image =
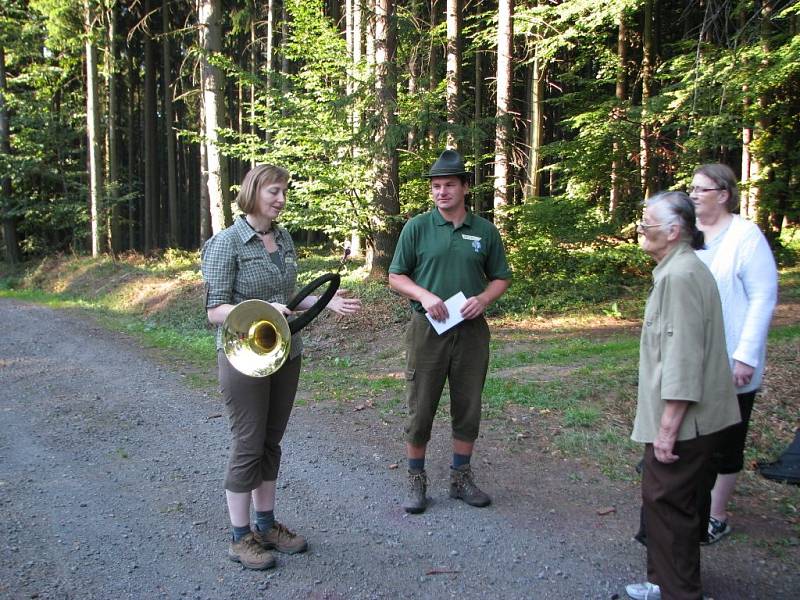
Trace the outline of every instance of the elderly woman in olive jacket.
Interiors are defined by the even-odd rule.
[[[698,509],[698,498],[708,498],[715,474],[711,462],[717,432],[741,420],[727,356],[720,298],[714,278],[693,251],[703,245],[703,234],[696,228],[694,208],[686,193],[666,192],[649,199],[639,226],[641,247],[658,263],[653,273],[653,287],[648,298],[641,337],[637,408],[632,439],[645,444],[642,495],[645,519],[648,527],[647,558],[648,582],[626,586],[626,591],[631,598],[698,600],[702,597],[699,544],[708,524],[708,499]]]

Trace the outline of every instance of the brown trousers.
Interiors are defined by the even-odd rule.
[[[674,453],[680,457],[675,463],[667,464],[658,462],[655,458],[652,444],[646,444],[642,482],[642,496],[645,521],[647,525],[647,561],[648,581],[658,584],[661,588],[662,600],[702,600],[702,587],[700,569],[700,535],[707,527],[710,508],[710,492],[715,480],[715,472],[710,458],[716,445],[716,433],[689,440],[676,442]]]
[[[490,331],[484,316],[462,322],[439,336],[422,313],[414,313],[406,333],[406,392],[409,414],[405,429],[406,441],[416,446],[425,445],[430,439],[433,422],[445,384],[449,382],[450,394],[450,405],[453,439],[473,443],[478,437],[481,414],[482,392],[488,370]]]
[[[225,479],[225,489],[239,493],[253,491],[264,481],[277,480],[281,456],[281,441],[288,423],[298,385],[302,358],[298,356],[286,362],[278,371],[267,377],[259,378],[243,375],[232,366],[221,349],[218,353],[219,379],[232,436],[231,451]]]

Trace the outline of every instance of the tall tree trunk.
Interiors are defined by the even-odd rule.
[[[356,95],[359,91],[359,80],[352,75],[356,75],[361,67],[363,51],[363,23],[362,0],[349,0],[349,9],[353,13],[349,19],[351,30],[350,50],[351,54],[351,80],[350,93]],[[362,256],[362,239],[359,224],[357,220],[353,225],[350,235],[350,248],[352,256]],[[361,114],[355,102],[350,115],[351,129],[355,140],[361,125]],[[354,161],[358,158],[362,150],[357,144],[352,144],[351,150]]]
[[[429,51],[428,80],[428,90],[433,93],[436,89],[440,80],[440,65],[442,50],[441,46],[436,38],[431,35],[431,43]],[[440,10],[441,0],[430,0],[430,27],[431,31],[436,29],[440,21]],[[438,145],[437,124],[438,119],[434,119],[429,117],[429,128],[427,133],[429,142],[434,148]]]
[[[618,112],[611,116],[618,123],[621,119],[624,104],[627,100],[627,65],[628,55],[626,13],[624,9],[620,9],[618,18],[616,88],[615,93]],[[624,167],[623,145],[616,134],[612,148],[611,187],[609,205],[609,214],[613,216],[617,213],[621,203],[622,187],[622,180],[621,173]]]
[[[84,14],[86,39],[85,43],[86,63],[86,88],[88,164],[90,189],[90,213],[92,256],[97,257],[101,251],[100,234],[100,225],[103,190],[102,175],[103,166],[101,149],[102,135],[100,128],[100,114],[98,73],[97,68],[97,52],[94,39],[94,34],[96,15],[93,0],[84,0]]]
[[[472,129],[472,142],[474,158],[472,198],[474,213],[481,214],[484,210],[484,194],[480,191],[480,187],[483,182],[483,159],[485,142],[480,125],[484,115],[483,84],[484,86],[483,52],[476,49],[474,59],[474,125]]]
[[[493,203],[495,222],[502,233],[506,226],[505,219],[506,212],[509,202],[509,154],[511,127],[510,120],[510,111],[512,80],[512,73],[513,9],[513,0],[499,0],[497,50],[497,72],[496,76],[497,88],[496,134],[495,138],[494,199]]]
[[[641,192],[645,199],[654,194],[656,185],[653,175],[652,154],[652,146],[649,103],[653,93],[655,58],[654,14],[657,0],[645,0],[644,5],[642,78],[640,143],[640,170]]]
[[[282,75],[281,82],[281,91],[284,96],[289,92],[289,83],[288,76],[290,73],[290,65],[288,57],[288,52],[286,48],[289,42],[289,14],[286,5],[286,0],[282,0],[281,3],[281,65],[280,71]]]
[[[153,252],[158,243],[158,226],[157,219],[159,203],[160,187],[158,183],[159,172],[158,167],[157,116],[156,70],[153,39],[149,31],[145,31],[143,40],[144,50],[144,110],[143,114],[144,144],[144,212],[143,216],[144,242],[144,253]],[[152,0],[145,0],[145,15],[152,15]]]
[[[266,56],[265,64],[266,68],[266,84],[265,95],[267,122],[264,127],[264,138],[267,145],[271,138],[271,132],[269,124],[272,103],[271,94],[274,83],[275,61],[276,20],[277,4],[278,0],[268,0],[267,7],[267,33]]]
[[[545,67],[539,51],[534,45],[533,51],[534,57],[528,69],[530,96],[529,100],[528,129],[528,158],[526,166],[526,182],[524,194],[526,199],[540,195],[541,183],[541,149],[543,137],[544,105],[544,75]]]
[[[129,196],[127,210],[128,234],[128,248],[132,250],[141,247],[140,242],[137,238],[137,206],[140,195],[136,191],[138,158],[136,133],[140,129],[135,121],[137,114],[135,108],[137,104],[136,99],[140,81],[138,76],[139,70],[135,68],[134,53],[129,43],[127,50],[127,69],[128,89],[126,119],[127,167],[127,184]]]
[[[770,149],[766,146],[759,155],[754,155],[751,166],[756,168],[755,176],[757,182],[753,189],[751,210],[755,220],[764,233],[771,246],[774,244],[780,232],[780,224],[776,226],[776,220],[772,214],[777,204],[768,192],[770,185],[775,179],[774,160]],[[775,6],[774,0],[763,0],[761,7],[760,28],[761,47],[764,58],[760,66],[764,68],[768,66],[773,49],[772,36],[774,32],[771,20],[774,16]],[[758,112],[754,134],[754,138],[764,135],[768,132],[772,124],[769,110],[772,99],[770,90],[766,89],[761,92],[757,100]]]
[[[211,203],[208,182],[208,172],[207,145],[204,143],[199,143],[199,150],[200,192],[199,196],[200,226],[200,240],[202,244],[214,234],[211,213]],[[204,105],[201,101],[200,106],[200,111],[201,131],[205,131],[205,110]]]
[[[462,124],[459,112],[461,101],[461,89],[462,85],[461,76],[461,0],[447,0],[446,13],[447,42],[446,77],[446,107],[448,127],[447,134],[447,147],[460,149],[461,143],[460,136],[456,136],[456,128]]]
[[[756,215],[752,205],[753,197],[752,181],[754,174],[754,169],[757,170],[757,165],[752,157],[750,149],[753,138],[753,131],[752,127],[744,126],[741,132],[742,146],[741,169],[741,179],[742,187],[740,195],[740,215],[751,220]],[[744,115],[749,115],[750,101],[748,97],[748,87],[746,84],[743,88],[743,111]]]
[[[390,0],[375,0],[375,88],[379,109],[375,142],[377,147],[375,188],[373,200],[374,236],[371,255],[370,278],[383,279],[388,276],[388,268],[391,261],[397,239],[398,231],[396,218],[399,214],[399,180],[397,144],[393,132],[397,100],[397,87],[395,55],[396,45],[396,28],[394,14],[394,2]]]
[[[198,11],[200,27],[200,40],[202,51],[201,63],[203,84],[203,101],[205,113],[205,132],[206,158],[208,165],[208,189],[210,204],[212,230],[215,234],[232,223],[232,217],[229,196],[229,188],[227,170],[227,162],[221,154],[218,144],[218,131],[224,122],[224,113],[225,83],[222,71],[210,62],[209,58],[215,53],[221,52],[222,48],[221,23],[220,24],[221,6],[220,0],[198,0]]]
[[[106,76],[108,94],[107,123],[107,186],[110,203],[110,210],[108,228],[109,241],[108,245],[114,255],[122,250],[122,234],[120,214],[119,197],[120,184],[119,179],[119,146],[118,123],[117,68],[118,60],[116,35],[117,21],[117,6],[113,3],[106,9],[107,23],[107,36],[108,50],[106,54]]]
[[[5,248],[5,261],[11,264],[16,264],[20,262],[21,256],[15,218],[10,213],[13,206],[12,194],[13,190],[11,179],[7,174],[1,174],[0,179],[0,208],[3,224],[3,237]],[[11,152],[9,118],[5,98],[7,87],[5,64],[5,48],[0,44],[0,153],[10,156]]]
[[[180,239],[180,225],[178,204],[176,143],[174,127],[174,111],[172,94],[170,29],[169,0],[162,0],[162,23],[163,81],[164,131],[166,139],[167,163],[167,203],[169,219],[169,246],[178,248]]]

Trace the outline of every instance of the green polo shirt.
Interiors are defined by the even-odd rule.
[[[498,230],[490,221],[468,212],[462,225],[456,228],[435,208],[413,218],[403,228],[389,269],[390,273],[407,275],[417,284],[444,300],[461,291],[469,298],[484,291],[489,281],[499,279],[511,279],[511,273]],[[419,302],[411,301],[412,307],[419,312],[425,312]]]

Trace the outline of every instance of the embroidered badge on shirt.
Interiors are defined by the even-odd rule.
[[[462,238],[466,240],[471,240],[473,249],[476,253],[480,252],[482,246],[481,243],[481,239],[479,236],[475,236],[466,234],[462,234]]]

